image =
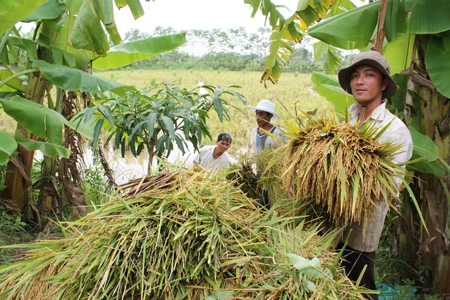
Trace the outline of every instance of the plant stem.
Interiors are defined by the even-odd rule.
[[[36,68],[32,68],[34,69],[30,69],[19,72],[12,75],[8,77],[2,81],[0,83],[0,88],[4,86],[5,84],[14,79],[22,75],[23,75],[38,71],[40,69]]]
[[[388,0],[381,0],[381,5],[380,12],[378,20],[378,26],[376,38],[375,47],[375,51],[377,51],[381,53],[384,38],[386,34],[386,32],[384,28],[384,24],[388,2]]]
[[[7,30],[3,36],[3,37],[0,43],[0,51],[1,53],[5,45],[9,35],[12,30],[13,30],[14,26],[11,27]]]

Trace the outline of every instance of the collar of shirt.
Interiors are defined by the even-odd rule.
[[[383,102],[383,103],[376,107],[369,117],[371,121],[375,121],[382,122],[384,119],[386,115],[386,111],[385,107],[387,102]],[[359,103],[355,103],[349,107],[350,119],[349,123],[351,124],[355,124],[357,122],[359,114]]]

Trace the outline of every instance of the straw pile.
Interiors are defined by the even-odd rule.
[[[297,198],[313,198],[319,206],[326,211],[331,222],[338,226],[344,226],[352,222],[359,223],[364,226],[374,218],[376,203],[383,201],[394,208],[392,200],[396,193],[394,176],[403,172],[403,168],[392,162],[393,153],[398,150],[400,146],[394,146],[390,143],[379,144],[376,140],[386,129],[378,129],[365,123],[361,128],[345,123],[340,123],[334,116],[319,117],[305,116],[304,124],[291,125],[290,131],[290,139],[284,150],[285,154],[282,163],[282,177],[285,188],[292,188],[295,192]]]
[[[258,176],[254,172],[252,166],[249,160],[244,159],[238,164],[234,164],[230,167],[231,171],[227,174],[226,178],[234,182],[237,187],[249,198],[258,199],[261,193],[261,189]]]
[[[148,177],[123,187],[127,189],[126,198],[117,197],[76,222],[61,224],[67,236],[59,240],[43,241],[21,246],[30,248],[23,259],[1,268],[0,295],[2,299],[198,299],[301,299],[343,298],[356,300],[360,296],[347,278],[343,276],[340,269],[335,269],[336,255],[329,251],[334,235],[318,236],[316,228],[285,230],[292,220],[281,218],[269,212],[262,214],[255,208],[253,202],[237,189],[232,182],[211,177],[205,172],[195,173],[186,169],[175,173],[162,173],[154,177]]]

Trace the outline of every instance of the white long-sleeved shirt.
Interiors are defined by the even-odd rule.
[[[377,141],[381,144],[391,141],[395,145],[402,145],[400,149],[395,153],[392,161],[398,164],[406,162],[412,157],[413,144],[411,135],[406,125],[397,117],[390,112],[386,107],[386,103],[384,102],[376,108],[366,122],[374,123],[376,127],[383,128],[391,122],[389,126]],[[364,233],[362,224],[352,223],[344,229],[342,238],[345,241],[349,235],[348,246],[356,250],[364,252],[372,252],[377,250],[382,231],[384,226],[384,222],[388,209],[387,203],[379,202],[376,208],[376,215],[374,221],[367,224]],[[359,118],[358,102],[349,107],[350,118],[349,123],[355,125]],[[398,189],[403,181],[399,177],[394,178]],[[351,233],[349,237],[350,230]]]

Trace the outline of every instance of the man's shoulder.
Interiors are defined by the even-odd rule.
[[[204,146],[200,148],[200,153],[204,153],[209,151],[215,148],[215,145],[206,145],[208,146]]]
[[[409,130],[407,126],[400,118],[396,116],[386,109],[386,114],[382,126],[388,126],[380,139],[382,140],[392,140],[396,144],[400,143],[406,145],[412,144],[412,138]]]
[[[408,129],[405,123],[398,117],[392,113],[387,109],[385,109],[385,122],[390,124],[389,129],[394,130],[408,130]]]
[[[230,156],[227,152],[225,152],[221,155],[228,160],[232,160],[231,154]]]

